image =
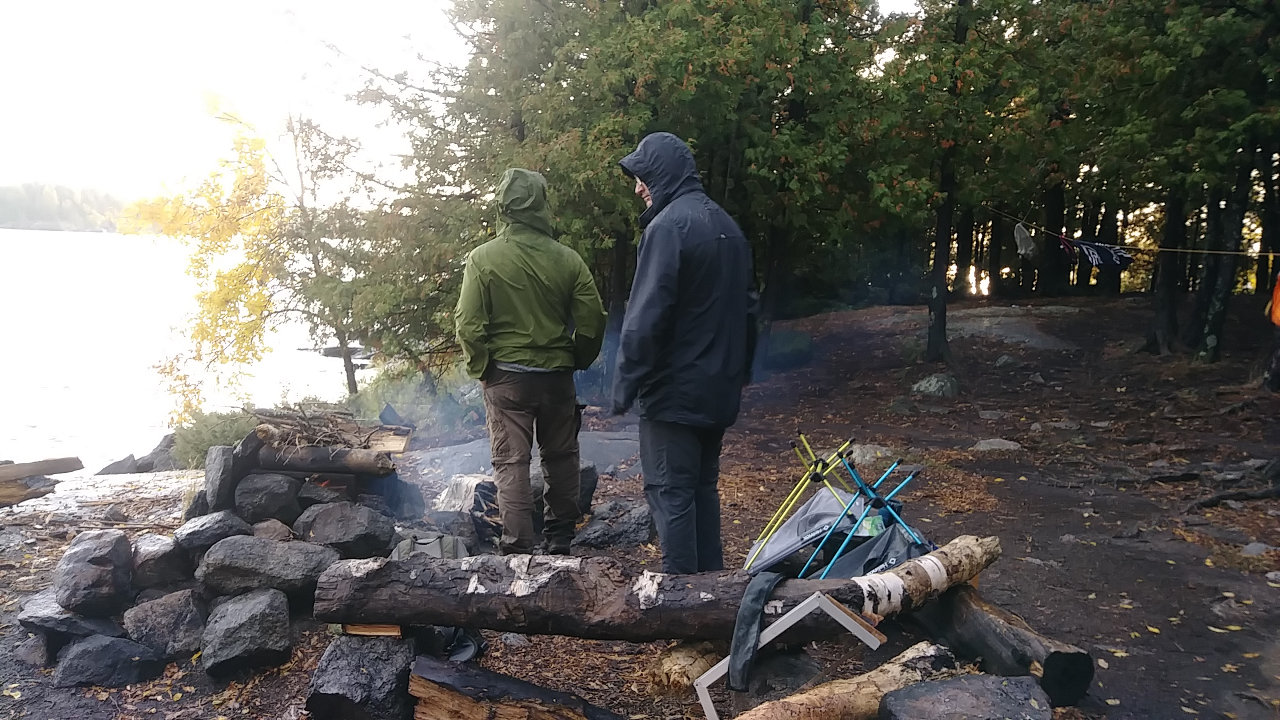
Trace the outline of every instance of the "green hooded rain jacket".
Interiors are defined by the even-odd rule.
[[[587,265],[574,250],[551,238],[551,214],[546,197],[546,181],[539,173],[522,169],[507,169],[497,188],[499,218],[496,238],[474,249],[467,257],[461,291],[455,313],[456,333],[470,377],[480,378],[492,362],[503,362],[550,370],[586,369],[596,359],[602,344],[605,320],[601,299]]]

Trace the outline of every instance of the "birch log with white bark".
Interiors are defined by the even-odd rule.
[[[873,720],[877,718],[882,697],[888,693],[918,682],[942,678],[955,674],[956,662],[950,651],[936,644],[923,642],[913,646],[875,669],[854,677],[827,682],[801,693],[763,704],[737,716],[736,720]]]
[[[737,572],[716,572],[682,575],[655,573],[613,558],[515,555],[501,556],[486,555],[446,561],[417,555],[404,560],[371,559],[340,561],[324,572],[317,583],[314,616],[324,622],[459,626],[535,634],[553,634],[595,639],[646,641],[658,639],[727,639],[732,636],[737,610],[750,576]],[[935,551],[876,575],[840,580],[787,580],[777,585],[766,608],[766,614],[783,614],[816,591],[824,592],[856,612],[871,616],[886,616],[915,608],[952,586],[969,580],[1000,556],[998,537],[961,536]]]

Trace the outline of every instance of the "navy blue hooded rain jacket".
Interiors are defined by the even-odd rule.
[[[619,414],[637,402],[642,419],[721,429],[736,422],[742,389],[749,380],[755,337],[753,270],[749,245],[735,221],[704,192],[689,146],[669,132],[646,135],[634,152],[619,161],[624,170],[647,185],[653,203],[639,218],[643,230],[632,289],[623,323],[613,393],[613,410]]]

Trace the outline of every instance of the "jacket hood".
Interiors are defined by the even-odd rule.
[[[642,139],[636,150],[622,159],[619,164],[627,174],[642,181],[649,189],[652,204],[640,217],[642,228],[675,199],[689,192],[703,190],[692,152],[686,143],[671,133],[661,132],[648,135]]]
[[[546,197],[546,180],[541,174],[527,169],[512,168],[505,171],[498,185],[496,193],[499,215],[499,230],[514,225],[524,225],[550,237],[552,230],[552,222],[550,209]]]

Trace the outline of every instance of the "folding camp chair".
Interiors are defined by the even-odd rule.
[[[849,502],[857,496],[838,472],[841,456],[851,443],[852,439],[846,441],[828,456],[824,458],[814,453],[805,436],[800,434],[798,443],[794,441],[790,445],[804,467],[804,472],[755,541],[742,569],[753,574],[763,571],[824,534],[831,527],[828,523],[836,521],[843,516]],[[821,484],[826,492],[820,491],[802,505],[797,506],[807,487],[814,484]],[[833,475],[843,488],[843,492],[834,486],[829,478]]]
[[[919,474],[920,468],[913,469],[891,492],[881,497],[877,491],[893,471],[901,463],[901,459],[895,461],[874,485],[867,485],[848,458],[848,453],[843,453],[840,459],[857,486],[862,504],[861,513],[852,525],[855,530],[861,529],[863,522],[872,510],[887,513],[916,545],[927,544],[920,536],[906,524],[893,506],[893,499],[901,491]],[[845,538],[820,575],[819,579],[825,579],[847,548],[856,534],[850,532]],[[828,533],[810,557],[801,572],[802,578],[833,533]],[[854,511],[854,503],[850,502],[846,510],[847,515]]]

